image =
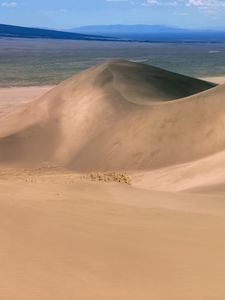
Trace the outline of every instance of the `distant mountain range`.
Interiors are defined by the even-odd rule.
[[[77,40],[99,40],[97,41],[112,40],[106,37],[92,35],[79,33],[60,31],[48,29],[33,28],[10,25],[0,24],[0,38],[37,38],[56,39]]]
[[[189,31],[186,29],[171,27],[169,27],[161,25],[145,25],[141,24],[139,25],[101,25],[89,26],[85,26],[74,28],[73,27],[72,31],[83,32],[89,32],[95,34],[101,32],[99,33],[105,32],[103,33],[114,34],[137,34],[142,33],[140,34],[149,33],[170,32],[180,32]]]
[[[225,29],[201,30],[195,30],[157,25],[107,25],[87,26],[79,27],[63,31],[50,29],[26,27],[10,25],[0,24],[0,38],[37,38],[54,39],[75,40],[116,41],[130,41],[163,42],[225,42]]]
[[[84,26],[71,29],[70,32],[75,32],[84,34],[105,35],[114,38],[134,40],[144,41],[161,42],[225,42],[225,30],[219,29],[204,30],[196,29],[186,29],[174,27],[170,27],[161,25],[141,25],[106,25],[88,26]]]

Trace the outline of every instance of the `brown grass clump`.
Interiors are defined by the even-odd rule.
[[[130,186],[131,182],[131,177],[126,174],[127,173],[121,172],[93,172],[81,177],[84,179],[88,179],[93,181],[108,182],[115,182],[129,184]]]

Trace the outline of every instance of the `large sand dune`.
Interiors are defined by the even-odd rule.
[[[62,83],[34,101],[13,107],[13,100],[8,108],[5,102],[0,113],[0,294],[0,300],[66,300],[70,299],[87,300],[181,300],[223,300],[225,292],[225,204],[224,200],[225,194],[225,85],[217,86],[211,83],[175,74],[149,66],[123,61],[112,61],[86,71]],[[127,170],[132,178],[132,185],[115,183],[91,182],[89,176],[80,175],[78,171],[101,170],[117,170]]]
[[[0,163],[8,165],[34,166],[46,162],[63,165],[78,171],[99,170],[143,170],[188,161],[212,154],[225,149],[224,116],[225,104],[225,86],[217,86],[208,82],[183,76],[149,66],[125,61],[111,61],[90,69],[65,81],[37,100],[28,105],[2,117],[0,121]]]

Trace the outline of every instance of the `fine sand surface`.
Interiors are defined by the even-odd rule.
[[[1,245],[0,256],[1,265],[0,280],[0,298],[5,300],[74,299],[88,300],[99,299],[155,299],[160,300],[191,299],[223,299],[225,291],[224,279],[225,275],[225,243],[224,239],[225,229],[225,209],[224,196],[161,192],[140,190],[126,184],[104,183],[94,183],[79,179],[75,174],[52,171],[46,173],[38,171],[33,173],[29,171],[20,172],[12,170],[1,171],[0,187],[1,191],[0,206],[0,241]]]
[[[208,82],[183,76],[145,65],[123,61],[111,61],[88,70],[62,83],[58,87],[30,88],[19,94],[0,89],[0,114],[0,300],[65,300],[69,299],[90,300],[114,299],[119,300],[181,300],[223,300],[225,292],[225,152],[225,85],[217,86]],[[113,182],[116,175],[108,182],[99,181],[107,171],[120,171],[131,178],[131,184]],[[7,109],[7,99],[11,99]]]
[[[202,78],[203,80],[213,82],[217,84],[225,84],[225,76],[216,76],[218,77],[214,76],[216,77],[206,77]]]
[[[21,105],[28,103],[41,96],[52,88],[54,86],[33,86],[31,87],[18,87],[4,88],[0,88],[0,117],[4,114],[10,112],[10,111],[15,109],[16,106]]]

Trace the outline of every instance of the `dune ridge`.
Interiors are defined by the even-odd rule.
[[[184,76],[146,65],[126,61],[116,60],[104,63],[81,73],[61,83],[43,96],[29,104],[0,118],[0,164],[18,166],[37,166],[45,162],[62,165],[77,171],[146,170],[190,161],[225,150],[224,116],[225,104],[225,85],[218,86],[209,82]]]

